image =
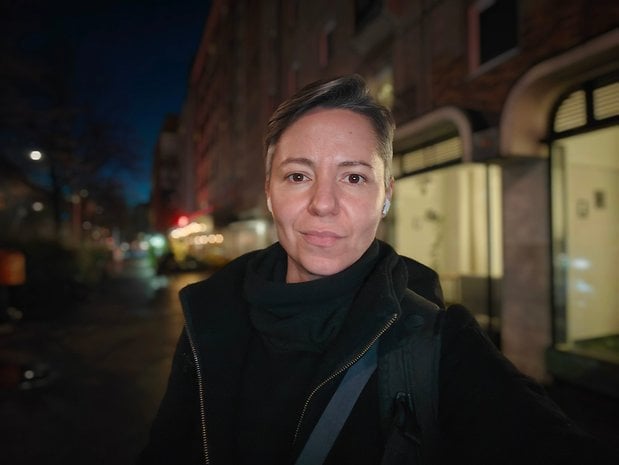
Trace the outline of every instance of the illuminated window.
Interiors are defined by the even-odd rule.
[[[613,117],[619,116],[619,82],[616,82],[593,89],[593,100],[594,116],[596,120],[601,120]]]
[[[414,258],[438,272],[446,303],[462,303],[473,310],[478,320],[494,340],[498,341],[500,325],[501,286],[503,270],[502,241],[501,170],[499,166],[468,163],[449,166],[402,177],[396,180],[393,211],[394,217],[393,239],[397,252]]]
[[[554,132],[561,132],[583,126],[587,123],[586,104],[586,93],[582,90],[574,92],[564,99],[557,111],[554,121]]]
[[[461,139],[457,136],[401,154],[397,155],[401,160],[403,173],[410,174],[425,170],[429,168],[445,165],[462,159],[463,149]]]
[[[569,133],[573,134],[585,131],[598,126],[606,126],[612,121],[619,117],[619,84],[616,80],[619,76],[612,76],[585,82],[574,90],[568,90],[557,103],[553,120],[552,129],[553,134],[564,136]]]
[[[619,160],[617,149],[619,137],[619,78],[616,74],[583,83],[576,89],[569,90],[557,102],[549,131],[551,171],[553,284],[553,346],[548,353],[548,366],[550,373],[557,377],[587,384],[589,381],[575,377],[584,357],[597,363],[619,363],[619,290],[615,271],[619,258]]]

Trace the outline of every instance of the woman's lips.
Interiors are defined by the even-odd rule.
[[[334,232],[328,231],[306,231],[302,233],[302,235],[305,241],[312,245],[322,247],[327,247],[331,246],[343,237]]]

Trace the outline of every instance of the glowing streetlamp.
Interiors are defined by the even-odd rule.
[[[41,161],[43,157],[43,153],[37,150],[32,150],[29,155],[30,159],[34,161]]]

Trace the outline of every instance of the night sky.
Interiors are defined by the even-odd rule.
[[[42,41],[63,41],[74,50],[77,71],[73,86],[80,98],[89,102],[101,112],[127,124],[138,146],[134,149],[142,163],[139,172],[130,175],[132,182],[125,183],[129,204],[141,203],[148,200],[150,191],[150,166],[158,132],[167,113],[179,113],[185,96],[190,67],[201,38],[210,5],[210,0],[106,0],[83,1],[1,0],[20,21],[21,34],[27,44]]]

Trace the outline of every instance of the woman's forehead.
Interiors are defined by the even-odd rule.
[[[329,158],[338,163],[374,163],[373,158],[377,157],[378,141],[368,118],[348,110],[334,109],[322,109],[303,116],[284,131],[277,145],[275,152],[281,163],[287,159],[306,158],[310,160]]]

